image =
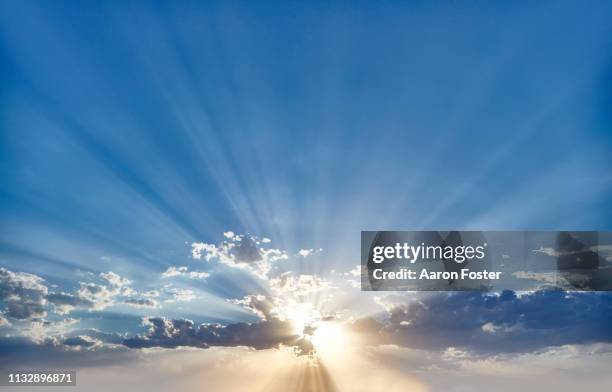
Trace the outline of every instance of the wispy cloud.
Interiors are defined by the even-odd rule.
[[[192,279],[204,279],[210,276],[210,273],[205,272],[201,271],[188,271],[188,267],[184,266],[180,267],[171,266],[162,274],[162,278],[179,277],[184,277]]]

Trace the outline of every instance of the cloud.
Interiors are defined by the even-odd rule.
[[[300,249],[297,254],[300,256],[303,256],[301,257],[306,258],[314,253],[314,250],[312,249]]]
[[[51,293],[46,296],[47,301],[53,305],[55,313],[62,315],[66,314],[78,307],[90,308],[94,306],[94,302],[88,299],[75,295],[69,293],[61,292]]]
[[[114,299],[120,292],[115,288],[93,283],[87,283],[81,282],[80,287],[76,293],[77,297],[91,304],[91,308],[95,310],[102,310],[114,304]]]
[[[185,289],[174,287],[168,285],[164,287],[164,293],[170,297],[164,301],[169,303],[173,302],[183,302],[190,301],[196,298],[196,297],[193,291],[189,289]]]
[[[5,314],[9,317],[17,319],[28,319],[36,317],[44,317],[46,314],[44,307],[46,303],[45,297],[48,292],[48,288],[43,283],[43,279],[35,275],[27,273],[13,272],[4,268],[0,268],[0,299],[6,306]]]
[[[99,276],[103,284],[88,282],[80,282],[80,286],[75,295],[80,301],[79,305],[92,310],[102,310],[110,306],[114,305],[117,297],[128,297],[137,295],[137,291],[130,287],[132,282],[128,279],[110,271],[105,273],[100,273]]]
[[[263,244],[268,243],[255,236],[247,235],[236,235],[229,237],[226,235],[227,240],[216,245],[207,243],[192,243],[192,257],[198,260],[203,259],[208,262],[217,261],[230,267],[247,269],[262,278],[266,278],[274,263],[285,260],[288,260],[289,256],[287,252],[283,250],[272,248],[266,248]]]
[[[30,321],[26,324],[21,324],[19,327],[21,335],[26,337],[35,342],[39,343],[49,339],[56,339],[66,334],[69,330],[72,327],[80,321],[74,318],[64,318],[66,319],[55,320],[35,319]]]
[[[231,299],[227,301],[239,305],[249,310],[255,314],[262,320],[270,320],[274,318],[281,320],[292,319],[296,317],[304,317],[312,319],[321,319],[322,317],[315,305],[311,301],[316,293],[332,287],[329,282],[315,275],[310,275],[304,274],[296,275],[289,272],[280,275],[278,278],[273,278],[269,280],[270,292],[267,296],[262,294],[252,295],[247,295],[240,299]],[[327,299],[323,296],[318,295],[316,299],[318,306],[323,306]]]
[[[324,250],[322,248],[316,249],[317,250],[311,248],[309,249],[300,249],[297,253],[297,255],[303,257],[303,258],[307,258],[315,254],[316,253],[321,252]]]
[[[589,279],[588,275],[572,272],[565,271],[547,272],[518,271],[511,274],[513,276],[520,279],[525,279],[542,282],[544,287],[551,287],[560,289],[573,290],[578,284],[581,288],[587,286]]]
[[[350,287],[355,288],[359,288],[361,284],[360,279],[359,279],[361,275],[361,265],[357,265],[356,267],[351,270],[342,274],[344,278],[344,280]]]
[[[361,275],[361,265],[356,265],[355,268],[344,274],[345,276],[360,277]]]
[[[154,298],[159,297],[160,293],[159,291],[155,290],[148,290],[150,291],[141,292],[141,295],[145,297]]]
[[[612,342],[612,295],[605,293],[571,293],[560,291],[540,291],[522,295],[509,291],[498,294],[471,292],[435,294],[411,300],[404,304],[395,303],[387,306],[387,317],[385,321],[361,321],[361,327],[368,327],[361,331],[372,337],[380,344],[388,344],[432,350],[441,350],[451,347],[481,353],[494,354],[508,352],[527,352],[553,346],[602,342]]]
[[[599,254],[608,262],[612,261],[612,245],[598,245],[590,248],[590,250]]]
[[[119,363],[135,360],[135,356],[123,345],[102,345],[99,340],[84,336],[80,339],[64,338],[66,339],[48,338],[38,341],[34,341],[25,336],[12,336],[10,337],[0,337],[0,368],[12,368],[17,364],[29,364],[26,366],[39,366],[45,368],[52,362],[55,367],[64,368],[72,368],[88,366],[99,366],[103,364],[117,365]],[[87,342],[91,340],[95,341],[93,345]]]
[[[131,281],[126,278],[122,277],[115,273],[111,271],[110,271],[106,273],[100,273],[100,277],[104,280],[109,283],[111,287],[118,288],[122,288],[127,286],[131,284]]]
[[[205,348],[209,347],[207,343],[197,336],[197,331],[194,325],[193,321],[184,319],[180,320],[172,320],[161,317],[150,317],[143,319],[143,325],[150,328],[145,336],[131,338],[124,340],[124,344],[128,347],[132,348],[155,347],[161,347],[172,348],[182,346],[200,347]]]
[[[252,323],[238,323],[225,325],[217,324],[204,324],[196,325],[193,321],[184,319],[171,320],[161,317],[144,318],[143,324],[149,327],[148,332],[143,336],[132,337],[124,340],[124,345],[131,348],[159,347],[172,348],[185,346],[192,347],[206,348],[214,346],[222,346],[227,347],[244,346],[259,349],[275,348],[281,345],[296,346],[300,339],[293,331],[293,327],[290,322],[273,319]]]
[[[179,267],[172,266],[167,268],[167,270],[161,274],[162,278],[178,277],[184,277],[192,279],[204,279],[210,276],[210,274],[206,272],[198,271],[188,271],[188,267],[185,266]]]
[[[74,294],[62,292],[56,293],[51,293],[45,297],[54,307],[55,312],[59,314],[66,314],[77,308],[100,311],[116,304],[118,300],[123,299],[122,303],[136,307],[154,308],[159,307],[159,303],[151,298],[159,296],[159,292],[153,290],[141,293],[139,298],[139,293],[131,287],[132,282],[128,279],[110,271],[98,275],[101,283],[89,282],[80,282],[79,288]]]
[[[239,300],[230,300],[230,302],[235,304],[240,305],[250,310],[259,317],[263,320],[269,319],[270,317],[274,317],[277,315],[276,310],[276,304],[270,299],[263,295],[246,295],[243,299]]]
[[[612,245],[596,245],[588,247],[579,246],[574,249],[566,250],[557,250],[553,248],[549,247],[541,247],[537,249],[532,250],[533,253],[540,253],[552,257],[558,257],[572,255],[583,255],[588,256],[587,253],[594,253],[602,257],[607,261],[612,261]]]
[[[141,298],[137,299],[133,298],[129,298],[124,301],[124,303],[129,305],[132,306],[140,308],[156,308],[160,307],[159,303],[156,301],[152,299],[148,298]]]
[[[79,336],[84,337],[104,343],[114,345],[122,344],[122,343],[125,338],[126,337],[118,333],[112,333],[104,332],[94,328],[87,329],[80,329],[69,331],[65,334],[68,337],[77,337]]]
[[[279,277],[270,279],[269,282],[270,286],[275,293],[279,295],[291,295],[297,299],[304,299],[316,292],[331,287],[330,282],[327,281],[315,275],[303,274],[295,275],[290,272],[287,272],[280,275]]]
[[[159,296],[159,292],[155,290],[144,292],[139,298],[137,291],[130,287],[132,281],[111,271],[98,274],[98,282],[79,282],[79,288],[74,292],[50,292],[48,287],[43,283],[44,279],[33,274],[11,271],[0,267],[0,300],[5,306],[4,314],[10,318],[20,320],[33,320],[42,318],[47,315],[47,310],[53,310],[54,314],[65,315],[78,308],[99,311],[115,304],[119,298],[126,304],[138,307],[158,307],[158,303],[150,298]],[[177,290],[168,292],[174,300],[186,300],[194,297],[192,292]],[[92,273],[89,278],[96,278]]]
[[[63,340],[63,344],[67,346],[80,347],[91,347],[96,345],[100,345],[103,344],[99,341],[91,338],[92,337],[86,336],[77,336],[73,337],[67,338]]]
[[[65,315],[77,309],[84,309],[92,311],[100,311],[117,304],[123,304],[139,308],[161,308],[159,301],[154,299],[160,296],[160,291],[154,290],[139,292],[131,287],[132,281],[111,271],[99,274],[96,280],[88,282],[80,282],[77,290],[73,292],[50,292],[43,279],[33,274],[16,273],[0,267],[0,299],[6,306],[4,313],[7,317],[15,319],[39,319],[47,315],[47,310],[51,309],[56,315]],[[196,296],[192,290],[164,285],[161,290],[167,302],[182,302],[194,300]],[[180,275],[190,278],[201,278],[209,274],[202,272],[188,271],[186,267],[172,268],[167,271],[170,276]],[[96,279],[96,275],[90,274],[89,279]]]
[[[552,248],[548,247],[540,247],[539,249],[533,250],[531,251],[535,253],[540,253],[553,257],[557,257],[561,255],[562,253]]]

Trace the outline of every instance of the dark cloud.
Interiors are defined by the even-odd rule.
[[[131,299],[127,299],[123,302],[125,303],[132,306],[138,307],[155,308],[159,306],[158,302],[152,299],[146,298],[134,299],[136,298],[129,298]]]
[[[78,307],[90,308],[94,306],[94,302],[85,298],[75,295],[62,292],[57,293],[51,293],[46,296],[47,301],[53,305],[56,313],[60,314],[64,314],[69,312],[75,308]]]
[[[27,319],[37,317],[42,317],[46,315],[44,308],[46,302],[45,297],[49,289],[43,283],[43,279],[35,275],[24,273],[16,273],[4,268],[0,268],[0,301],[6,305],[6,315],[16,319]]]
[[[171,320],[161,317],[149,317],[144,320],[144,324],[150,327],[148,333],[144,336],[140,336],[124,340],[124,344],[128,347],[133,348],[156,347],[161,347],[172,348],[180,346],[208,347],[209,346],[198,337],[198,332],[192,320]]]
[[[257,262],[262,260],[262,253],[259,248],[254,239],[245,235],[241,240],[237,242],[236,246],[232,248],[230,252],[235,258],[237,262],[246,263],[252,263]]]
[[[315,354],[316,350],[313,343],[312,343],[311,339],[304,336],[298,339],[293,345],[294,351],[297,356],[302,356],[304,355],[311,356]]]
[[[36,317],[42,317],[46,315],[44,308],[42,303],[28,300],[18,299],[20,300],[11,300],[7,301],[7,309],[6,314],[11,317],[17,319],[28,319]]]
[[[274,317],[273,313],[275,309],[275,305],[272,300],[267,297],[263,295],[246,295],[243,299],[239,300],[232,300],[231,302],[235,304],[241,305],[251,311],[263,320],[270,319],[268,318]]]
[[[147,335],[124,339],[124,345],[131,348],[160,347],[172,348],[182,346],[206,348],[213,346],[244,346],[258,349],[277,348],[280,344],[294,346],[298,343],[299,337],[293,330],[293,326],[290,322],[273,319],[252,323],[238,323],[225,325],[217,324],[204,324],[196,325],[190,320],[181,319],[177,320],[172,320],[160,317],[146,318],[144,323],[150,327]]]
[[[90,347],[95,345],[99,342],[86,336],[74,336],[76,337],[67,338],[63,340],[63,344],[67,346],[75,346]]]
[[[412,300],[405,304],[395,304],[389,307],[387,320],[383,323],[370,319],[361,320],[352,327],[377,342],[430,350],[444,349],[450,347],[460,347],[474,352],[495,353],[527,352],[555,346],[601,342],[612,342],[612,295],[605,293],[570,293],[562,291],[541,291],[519,296],[510,290],[498,294],[487,294],[472,292],[435,294]]]
[[[114,347],[80,344],[90,339],[86,338],[80,339],[69,338],[62,341],[54,338],[48,338],[41,341],[35,341],[23,336],[21,337],[0,337],[0,369],[30,369],[37,366],[48,367],[51,362],[56,367],[63,367],[72,368],[77,367],[98,366],[104,364],[117,364],[124,361],[133,361],[135,356],[122,346],[112,346]]]

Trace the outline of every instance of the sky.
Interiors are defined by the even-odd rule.
[[[8,1],[0,3],[0,368],[47,368],[50,361],[79,369],[78,389],[96,390],[122,367],[132,370],[113,381],[118,390],[197,389],[204,381],[213,390],[240,390],[246,381],[260,390],[378,390],[471,391],[483,389],[597,390],[612,381],[607,370],[612,362],[612,297],[607,293],[534,292],[522,293],[370,293],[359,291],[360,235],[361,230],[612,230],[612,196],[612,5],[607,2],[498,2],[412,1],[290,2]]]

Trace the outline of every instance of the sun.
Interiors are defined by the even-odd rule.
[[[311,336],[311,340],[316,349],[326,350],[339,347],[345,338],[345,335],[341,323],[334,321],[322,321],[315,328]]]
[[[302,339],[308,340],[314,348],[316,355],[320,357],[341,353],[346,342],[347,336],[346,332],[343,327],[343,323],[338,320],[331,320],[321,317],[321,313],[308,304],[303,305],[294,307],[287,313],[287,319],[291,321],[295,332]]]
[[[320,313],[310,304],[301,304],[292,307],[286,311],[286,317],[291,323],[293,327],[295,334],[300,335],[308,335],[308,329],[314,326],[314,325],[321,317]]]

